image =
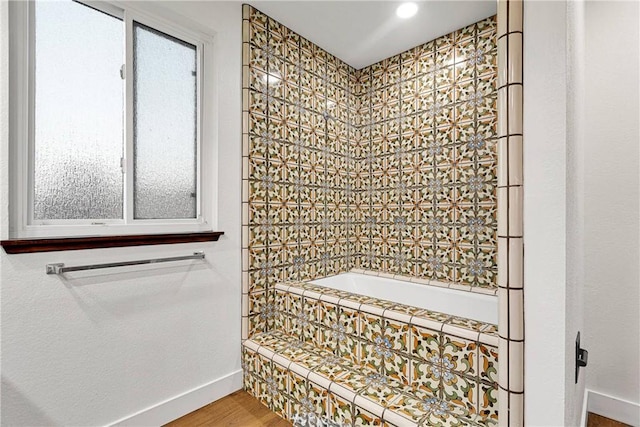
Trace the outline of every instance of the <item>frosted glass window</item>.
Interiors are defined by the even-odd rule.
[[[134,153],[134,215],[135,219],[196,218],[197,94],[196,68],[197,64],[196,47],[192,45],[138,23],[134,21]]]
[[[73,0],[16,2],[15,40],[10,53],[16,72],[12,77],[12,89],[17,94],[10,99],[20,146],[15,150],[19,165],[29,165],[23,170],[20,166],[17,188],[27,194],[20,208],[27,210],[27,215],[18,215],[17,228],[35,236],[91,234],[100,224],[100,232],[106,234],[129,233],[128,226],[140,226],[139,230],[162,230],[165,224],[172,233],[206,228],[206,219],[200,215],[200,83],[200,59],[209,45],[207,38],[181,30],[179,25],[156,22],[149,27],[154,18],[139,17],[123,6],[102,2],[87,4]],[[211,97],[210,86],[203,84],[207,96]],[[27,220],[25,224],[35,226],[27,229],[21,225],[22,218]]]
[[[35,2],[35,21],[34,124],[33,217],[38,220],[59,219],[119,219],[123,217],[123,176],[121,166],[123,151],[123,117],[124,85],[120,75],[124,52],[124,33],[122,21],[109,15],[72,1]]]

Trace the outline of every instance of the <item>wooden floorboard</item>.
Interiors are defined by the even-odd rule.
[[[182,417],[166,425],[168,427],[222,426],[255,427],[289,427],[292,425],[270,410],[247,392],[241,390],[234,393]]]
[[[587,427],[632,427],[625,424],[593,413],[589,413],[588,416]]]
[[[166,425],[166,427],[224,426],[251,427],[290,427],[291,423],[283,419],[270,410],[247,392],[241,390],[234,393],[182,417]],[[592,413],[588,413],[587,427],[631,427],[626,424]]]

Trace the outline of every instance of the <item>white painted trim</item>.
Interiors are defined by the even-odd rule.
[[[582,404],[581,406],[582,410],[579,427],[586,427],[587,425],[588,408],[587,410],[588,403],[588,395],[589,391],[585,388],[584,390]]]
[[[135,0],[102,0],[115,6],[134,13],[138,17],[142,17],[142,19],[154,21],[154,25],[160,25],[166,28],[171,28],[170,32],[176,32],[183,35],[177,38],[187,37],[198,42],[213,43],[216,32],[210,28],[202,25],[192,19],[176,13],[154,3],[142,2]]]
[[[126,165],[122,219],[47,220],[33,220],[32,178],[33,164],[33,98],[33,51],[33,8],[31,2],[11,2],[9,6],[11,32],[16,36],[9,39],[10,90],[9,111],[18,112],[9,118],[9,148],[14,168],[9,170],[11,181],[16,181],[9,188],[9,238],[65,237],[198,232],[215,230],[217,226],[217,148],[218,141],[217,100],[218,94],[215,55],[215,32],[187,18],[158,7],[140,6],[137,1],[99,0],[80,0],[81,4],[122,19],[125,25],[125,86],[125,137],[123,141]],[[133,126],[132,111],[133,87],[132,20],[191,44],[197,47],[197,162],[196,171],[197,217],[192,219],[135,219],[133,213]]]
[[[591,390],[586,390],[587,397],[586,412],[590,412],[636,427],[640,427],[640,403],[631,402]]]
[[[113,426],[154,426],[163,425],[219,399],[242,388],[242,370],[238,370],[225,376],[145,409],[134,414],[125,417],[108,425]]]

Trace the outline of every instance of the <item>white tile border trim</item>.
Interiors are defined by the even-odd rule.
[[[163,425],[219,399],[242,388],[243,375],[242,370],[237,370],[229,374],[191,390],[159,403],[134,414],[125,417],[108,425],[113,426],[154,426]]]
[[[587,413],[590,412],[636,427],[640,427],[640,403],[631,402],[592,390],[587,389],[585,392],[586,402],[583,418],[586,421]],[[586,425],[585,421],[582,425]]]

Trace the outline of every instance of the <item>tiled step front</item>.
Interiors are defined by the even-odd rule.
[[[420,387],[411,386],[381,374],[376,369],[354,362],[280,331],[258,334],[243,343],[243,368],[245,372],[245,389],[283,417],[293,421],[295,425],[305,425],[309,418],[324,421],[312,425],[327,425],[354,426],[367,425],[410,426],[491,426],[496,424],[496,420],[475,411],[470,411],[460,402],[443,399],[435,392]]]
[[[497,330],[493,325],[306,283],[276,284],[274,299],[278,308],[272,332],[255,335],[244,343],[245,388],[282,416],[293,421],[296,415],[306,417],[312,414],[325,420],[323,425],[458,426],[491,426],[497,423]],[[305,423],[303,418],[295,425],[317,425]]]
[[[464,407],[473,415],[479,414],[485,419],[497,420],[497,405],[498,335],[494,325],[404,305],[307,283],[276,284],[275,300],[279,309],[276,320],[276,329],[375,372],[388,379],[423,390],[446,401]]]

